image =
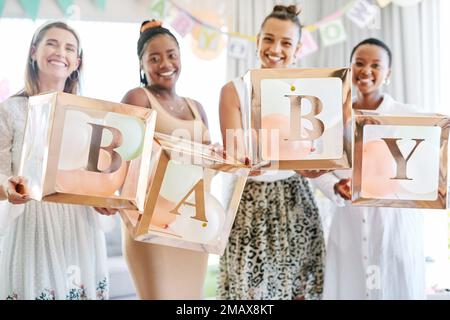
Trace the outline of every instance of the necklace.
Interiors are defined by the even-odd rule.
[[[152,94],[154,94],[160,104],[167,109],[167,108],[171,111],[175,113],[183,113],[186,107],[185,103],[183,103],[184,101],[178,105],[172,101],[166,102],[167,100],[163,98],[161,93],[159,92],[155,92]]]
[[[175,107],[171,104],[166,105],[168,106],[170,110],[176,112],[180,113],[184,111],[185,107],[185,105],[183,104],[180,106]]]

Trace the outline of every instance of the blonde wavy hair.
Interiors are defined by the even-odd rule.
[[[54,28],[62,29],[68,31],[73,34],[77,41],[78,51],[77,49],[77,54],[80,61],[79,67],[67,78],[65,83],[64,92],[75,94],[78,92],[80,85],[81,69],[82,71],[83,54],[80,43],[80,39],[77,33],[67,23],[60,21],[52,21],[44,24],[36,31],[32,39],[28,52],[26,69],[25,70],[25,86],[23,90],[19,95],[30,96],[38,94],[39,90],[38,84],[39,80],[38,75],[38,67],[36,62],[32,58],[33,47],[36,48],[42,40],[49,29]]]

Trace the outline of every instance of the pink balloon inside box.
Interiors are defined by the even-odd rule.
[[[448,144],[450,117],[438,114],[407,113],[387,114],[379,114],[375,112],[366,111],[356,113],[354,117],[354,147],[352,195],[352,205],[380,207],[447,209]]]
[[[156,120],[156,112],[143,108],[117,103],[82,97],[66,93],[55,92],[30,97],[20,165],[18,174],[27,178],[30,197],[36,200],[112,208],[125,208],[143,210],[150,171],[151,150]]]
[[[263,164],[262,170],[323,169],[342,169],[351,168],[351,137],[346,134],[345,127],[351,123],[351,73],[349,68],[339,68],[337,69],[258,69],[250,70],[244,77],[245,89],[241,93],[244,102],[242,116],[242,138],[236,140],[244,142],[244,146],[236,150],[245,150],[245,155],[252,160],[252,164],[256,166]]]
[[[151,163],[151,178],[149,182],[145,207],[143,211],[123,209],[119,211],[124,222],[133,238],[138,241],[206,252],[219,255],[223,254],[247,178],[250,168],[242,163],[218,153],[212,146],[205,145],[162,134],[156,133],[154,138]]]

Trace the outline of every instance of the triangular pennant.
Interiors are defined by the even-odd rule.
[[[377,0],[378,5],[382,8],[386,7],[388,5],[393,1],[391,0]]]
[[[158,0],[156,1],[152,1],[149,11],[150,11],[151,16],[153,19],[162,20],[165,18],[166,12],[166,1],[164,0]]]
[[[34,1],[26,0],[19,0],[19,2],[21,6],[24,10],[28,16],[34,20],[37,18],[40,5],[40,0],[32,0]]]
[[[57,2],[60,8],[64,15],[67,15],[68,8],[73,5],[74,1],[75,0],[58,0]]]
[[[95,0],[95,4],[98,9],[102,11],[104,11],[106,6],[106,0]]]

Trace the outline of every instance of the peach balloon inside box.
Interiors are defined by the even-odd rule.
[[[156,119],[156,112],[150,110],[129,105],[88,98],[65,93],[54,92],[30,97],[20,165],[18,174],[27,177],[31,198],[37,200],[111,208],[125,208],[143,210],[150,170],[151,149]]]
[[[251,69],[243,78],[246,89],[241,91],[243,105],[241,109],[243,129],[251,131],[244,135],[247,156],[251,159],[254,166],[263,165],[262,170],[323,169],[344,169],[351,168],[351,137],[347,133],[347,124],[351,123],[351,73],[349,68],[325,69]]]
[[[437,114],[406,113],[400,114],[380,114],[368,111],[358,111],[354,117],[354,147],[352,197],[353,205],[383,207],[418,208],[443,209],[447,208],[447,188],[448,144],[450,117]]]

